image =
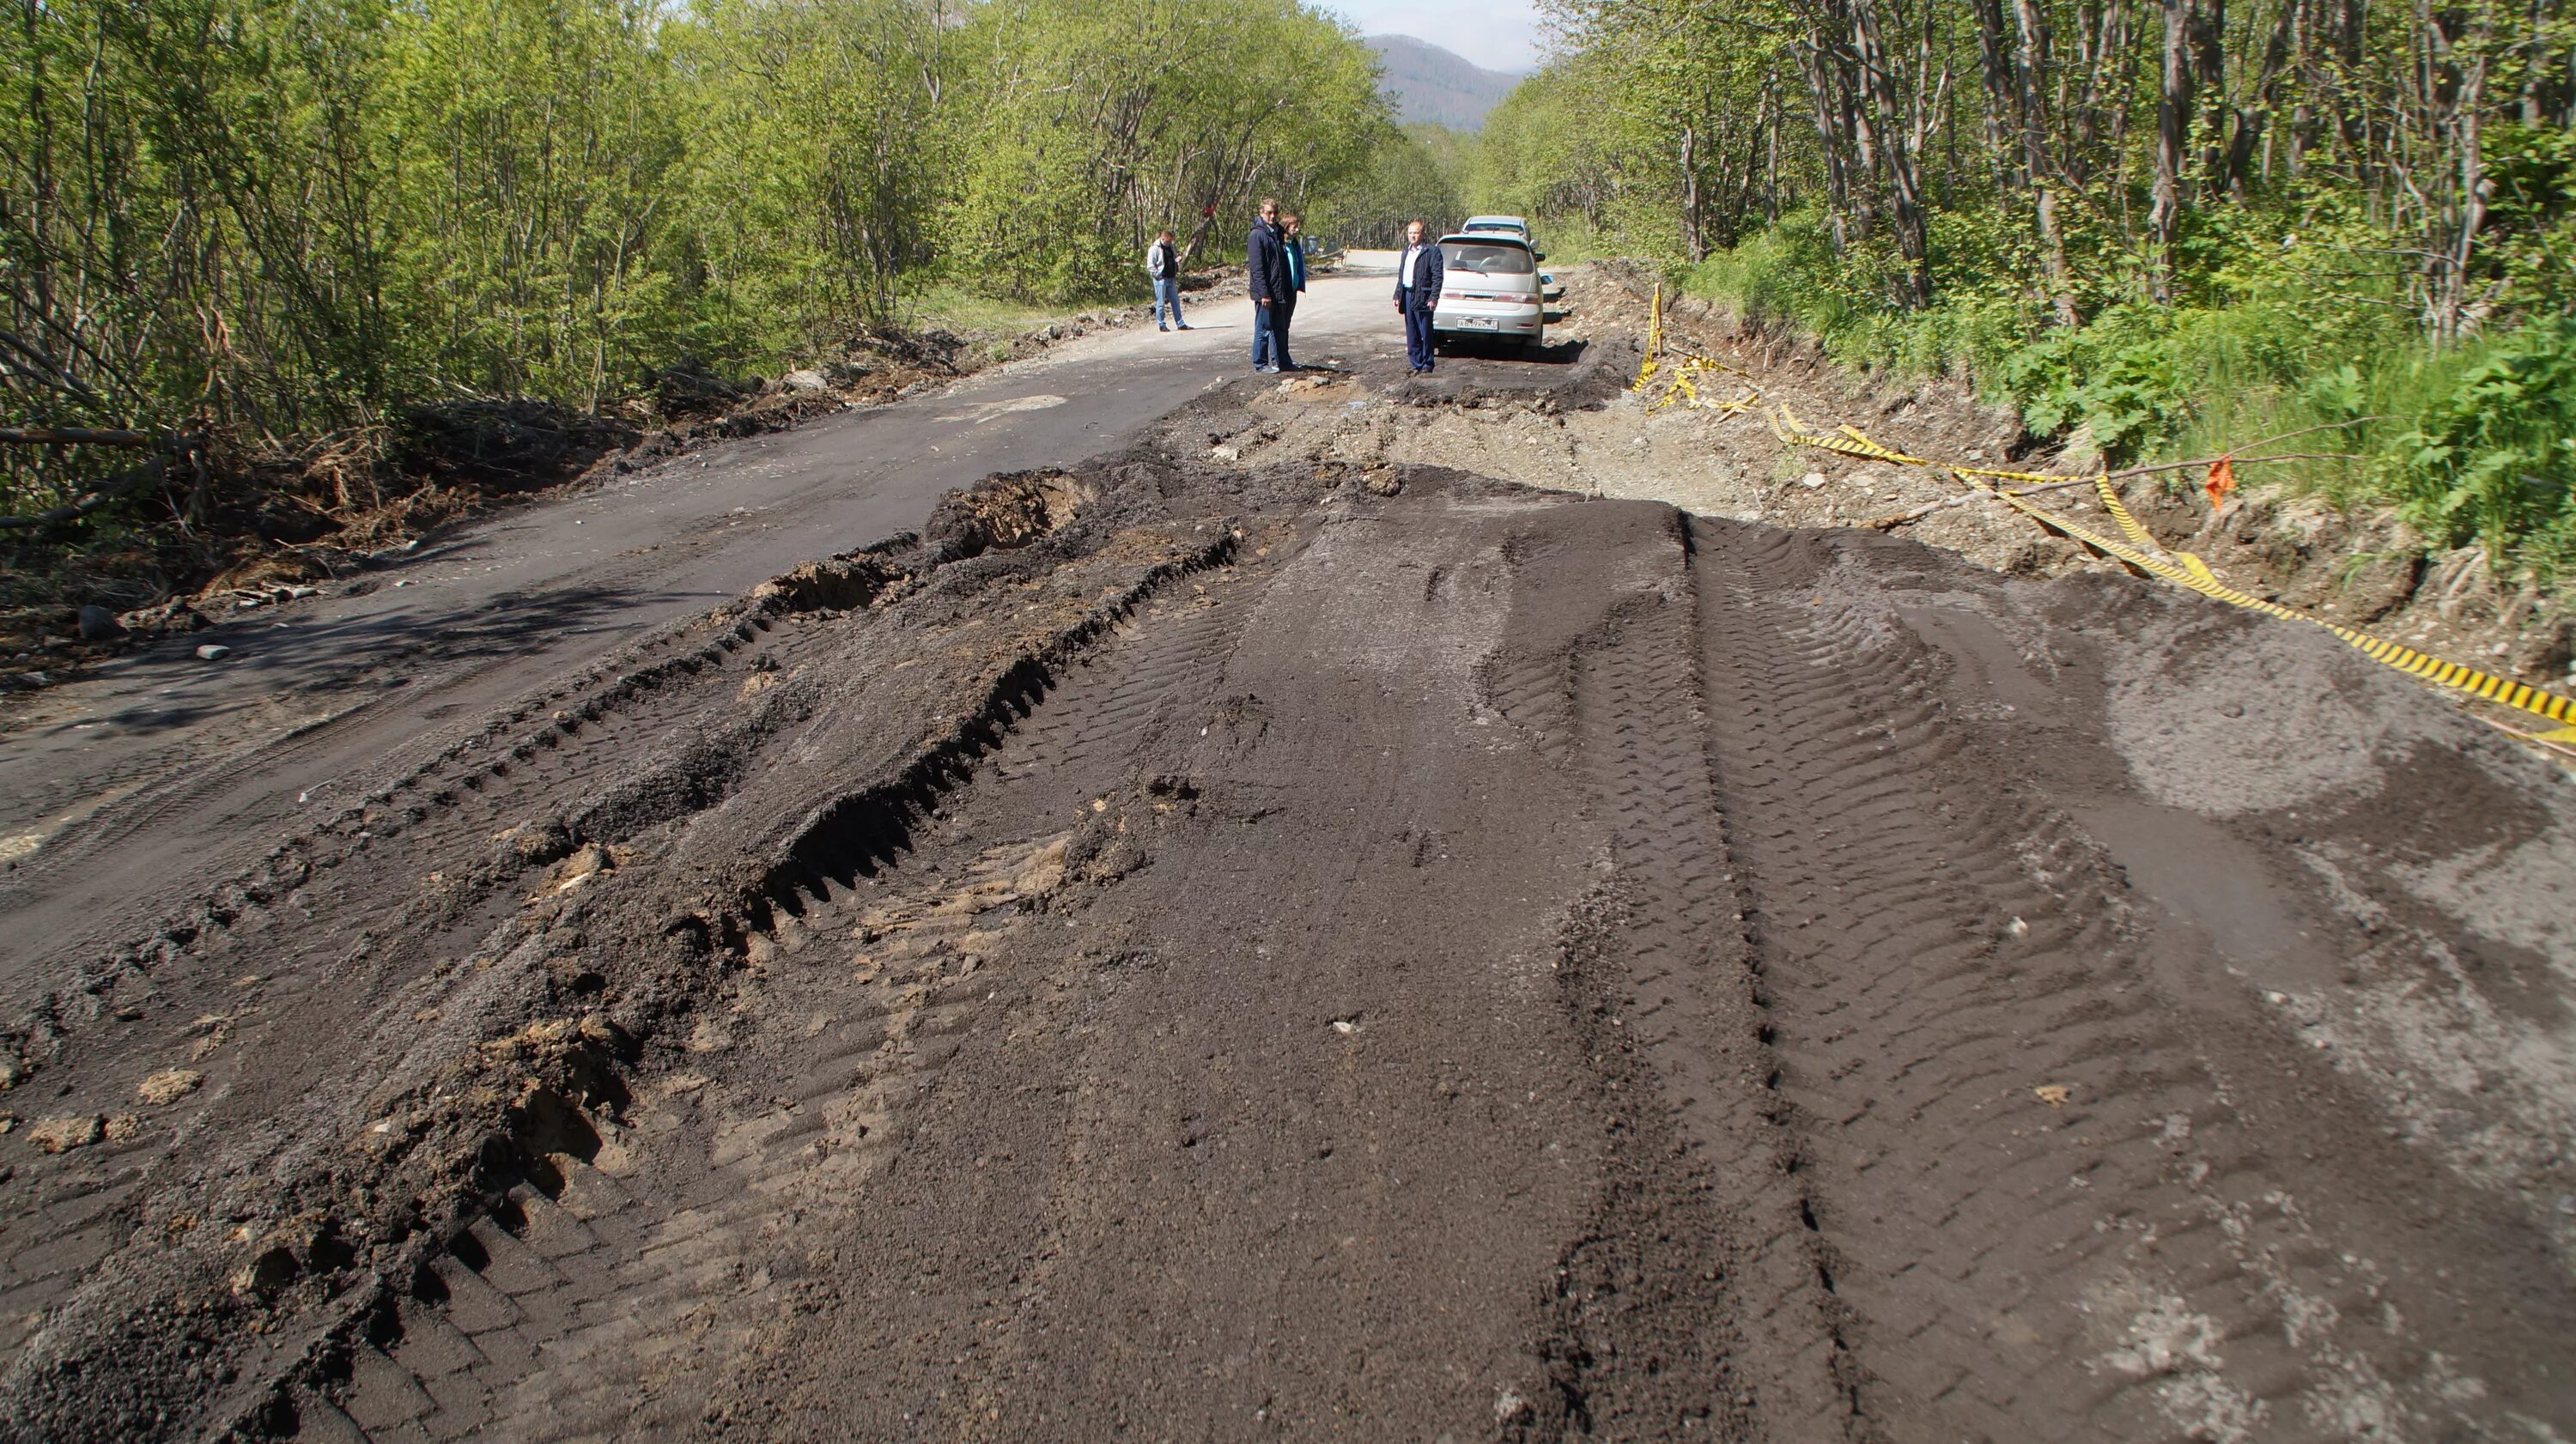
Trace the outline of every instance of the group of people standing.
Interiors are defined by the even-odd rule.
[[[1300,370],[1289,355],[1289,332],[1298,296],[1306,290],[1308,262],[1297,213],[1283,213],[1275,199],[1264,198],[1247,243],[1247,265],[1251,295],[1255,303],[1253,362],[1256,371],[1273,374]],[[1154,289],[1157,330],[1192,330],[1182,319],[1179,303],[1180,269],[1172,230],[1160,231],[1146,253],[1146,268]]]
[[[1251,297],[1255,303],[1253,365],[1257,371],[1273,374],[1300,370],[1289,354],[1289,334],[1298,296],[1306,290],[1308,262],[1297,213],[1282,212],[1276,199],[1264,198],[1247,242],[1247,265]],[[1172,230],[1161,230],[1148,248],[1145,265],[1154,290],[1157,330],[1192,330],[1182,319],[1179,303],[1180,269]]]
[[[1299,371],[1289,352],[1289,336],[1298,298],[1307,288],[1308,261],[1297,213],[1283,212],[1275,198],[1263,198],[1246,244],[1249,289],[1255,308],[1252,360],[1255,371],[1267,374]],[[1443,282],[1443,257],[1438,245],[1427,244],[1425,222],[1408,223],[1407,244],[1398,266],[1395,305],[1405,324],[1409,369],[1428,373],[1436,363],[1432,343],[1433,314]],[[1154,290],[1154,313],[1158,330],[1191,330],[1182,318],[1179,301],[1181,271],[1173,231],[1163,229],[1148,248],[1145,265]]]

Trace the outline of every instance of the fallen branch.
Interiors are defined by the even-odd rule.
[[[169,457],[153,459],[111,480],[78,500],[36,514],[0,516],[0,529],[33,529],[77,518],[163,478],[167,473]]]
[[[2472,711],[2468,715],[2516,740],[2536,745],[2576,762],[2576,748],[2551,740],[2547,736],[2520,730],[2494,719]]]
[[[99,445],[140,449],[158,447],[176,451],[188,449],[188,438],[175,434],[131,430],[66,427],[0,427],[0,443],[35,445]]]

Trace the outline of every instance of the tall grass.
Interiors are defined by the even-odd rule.
[[[2307,432],[2275,449],[2330,455],[2248,469],[2250,483],[2347,507],[2391,507],[2435,550],[2478,542],[2503,574],[2520,572],[2555,590],[2576,572],[2576,318],[2546,312],[2438,349],[2363,276],[2327,273],[2339,251],[2313,242],[2231,247],[2227,266],[2170,307],[2111,290],[2075,329],[2049,325],[2009,247],[1952,246],[1943,297],[1930,309],[1905,314],[1884,306],[1867,264],[1833,260],[1813,220],[1797,216],[1682,274],[1683,287],[1757,320],[1785,322],[1814,334],[1836,360],[1856,367],[1969,378],[1982,399],[2016,406],[2033,433],[2073,443],[2112,464],[2228,453],[2260,454],[2263,439]]]

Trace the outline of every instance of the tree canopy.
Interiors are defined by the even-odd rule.
[[[136,0],[15,0],[0,62],[0,425],[221,428],[279,438],[364,422],[407,400],[522,394],[596,408],[680,360],[755,367],[802,355],[895,314],[905,289],[937,281],[1020,298],[1073,302],[1139,293],[1144,239],[1174,224],[1202,254],[1235,245],[1255,193],[1319,196],[1360,174],[1394,137],[1370,53],[1342,23],[1293,0]],[[43,500],[47,464],[14,448],[11,504]]]
[[[2576,565],[2576,450],[2561,421],[2576,412],[2576,367],[2563,320],[2576,298],[2576,16],[2563,0],[1548,0],[1566,47],[1489,118],[1474,170],[1474,198],[1597,231],[1602,244],[1667,260],[1703,290],[1816,331],[1847,362],[1969,374],[1989,397],[2019,403],[2033,427],[2116,455],[2327,424],[2345,435],[2351,458],[2292,470],[2304,486],[2395,499],[2436,546],[2475,536],[2553,575]]]

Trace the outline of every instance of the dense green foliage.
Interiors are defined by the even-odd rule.
[[[1406,223],[1418,218],[1433,226],[1454,225],[1466,214],[1457,184],[1473,140],[1459,131],[1432,124],[1408,124],[1388,143],[1378,148],[1369,166],[1307,218],[1309,232],[1349,246],[1386,247],[1401,245]]]
[[[826,350],[862,327],[901,318],[904,296],[926,285],[1055,303],[1141,294],[1144,241],[1169,224],[1201,255],[1236,245],[1255,194],[1320,195],[1362,171],[1393,135],[1370,53],[1341,24],[1292,0],[91,0],[15,0],[0,57],[0,424],[208,429],[280,440],[373,421],[403,402],[471,395],[529,395],[596,408],[682,360],[751,369]],[[7,447],[8,510],[43,504],[91,462],[78,452]]]
[[[2266,474],[2346,500],[2393,503],[2438,547],[2475,540],[2553,579],[2576,565],[2576,453],[2562,443],[2576,409],[2576,148],[2576,18],[2561,0],[1717,0],[1559,0],[1550,8],[1575,44],[1489,117],[1468,195],[1669,262],[1692,288],[1813,331],[1846,363],[1970,376],[1985,396],[2018,404],[2033,428],[2124,461],[2160,452],[2213,453],[2309,426],[2347,422],[2296,447],[2350,454]]]

